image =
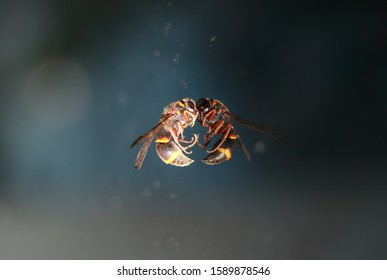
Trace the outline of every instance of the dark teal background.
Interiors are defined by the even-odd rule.
[[[0,10],[0,259],[385,259],[387,255],[387,124],[386,120],[387,96],[387,6],[384,2],[318,1],[128,1],[121,3],[102,1],[1,1]],[[165,105],[185,97],[210,97],[223,101],[233,113],[254,122],[264,124],[278,131],[284,139],[284,143],[235,125],[252,156],[252,163],[248,163],[239,146],[232,160],[217,166],[207,166],[200,161],[206,154],[196,146],[191,157],[196,160],[191,166],[183,168],[166,165],[158,158],[153,144],[140,171],[134,170],[134,163],[139,147],[128,148],[137,137],[155,125]],[[197,126],[185,130],[186,137],[206,131]]]

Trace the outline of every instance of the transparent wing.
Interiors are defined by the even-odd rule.
[[[242,140],[238,134],[237,138],[238,142],[242,149],[248,161],[251,162],[251,158],[249,153],[248,153],[247,149],[243,143]]]
[[[135,169],[140,169],[146,156],[148,150],[151,144],[153,139],[158,132],[159,132],[162,127],[163,123],[168,119],[174,115],[171,115],[173,114],[169,115],[163,119],[154,127],[146,133],[137,138],[132,144],[131,147],[132,148],[138,144],[143,141],[145,141],[145,142],[142,146],[136,158],[135,163]]]
[[[165,118],[161,120],[158,124],[146,133],[137,138],[131,145],[131,149],[132,148],[138,144],[146,139],[147,139],[152,136],[153,137],[159,132],[162,127],[162,124],[168,119],[174,115],[172,114],[170,115],[169,115]]]
[[[231,119],[236,121],[242,125],[243,126],[250,129],[267,135],[271,137],[280,141],[283,141],[281,136],[276,132],[272,129],[268,127],[261,125],[256,124],[241,118],[235,115],[231,114]]]
[[[149,136],[145,141],[140,150],[136,158],[135,163],[135,169],[140,169],[142,165],[148,150],[150,145],[151,145],[152,141],[154,137],[155,136]]]

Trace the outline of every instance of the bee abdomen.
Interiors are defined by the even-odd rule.
[[[205,163],[209,165],[215,165],[221,163],[230,159],[235,151],[236,141],[235,139],[227,138],[221,146],[215,151],[206,156],[202,161]],[[213,147],[215,147],[220,143],[221,139],[219,139],[214,145]]]
[[[156,143],[156,149],[157,153],[160,158],[160,159],[164,161],[164,163],[182,167],[187,166],[194,162],[195,161],[191,159],[186,156],[180,148],[174,141],[169,141],[171,142],[163,143]]]
[[[221,163],[231,158],[226,156],[228,155],[227,154],[223,152],[219,151],[219,148],[218,150],[210,154],[201,160],[208,165],[215,165]]]

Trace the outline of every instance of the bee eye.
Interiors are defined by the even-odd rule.
[[[205,112],[209,109],[211,105],[209,100],[207,99],[209,98],[202,98],[198,100],[197,104],[197,108],[200,110]]]
[[[203,106],[202,105],[202,104],[205,100],[205,98],[200,98],[197,102],[197,107]]]

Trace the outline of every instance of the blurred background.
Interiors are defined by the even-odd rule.
[[[0,259],[387,259],[387,118],[387,6],[385,2],[317,1],[190,1],[4,1],[0,2]],[[248,162],[239,146],[230,162],[208,167],[200,161],[207,154],[196,146],[191,156],[195,161],[190,167],[180,168],[164,164],[158,157],[153,143],[140,171],[134,170],[134,162],[140,147],[129,149],[132,142],[158,122],[164,106],[183,97],[211,97],[223,101],[233,113],[251,121],[272,127],[285,139],[284,143],[235,125],[252,156],[252,163]],[[206,131],[198,125],[185,131],[186,137]]]

